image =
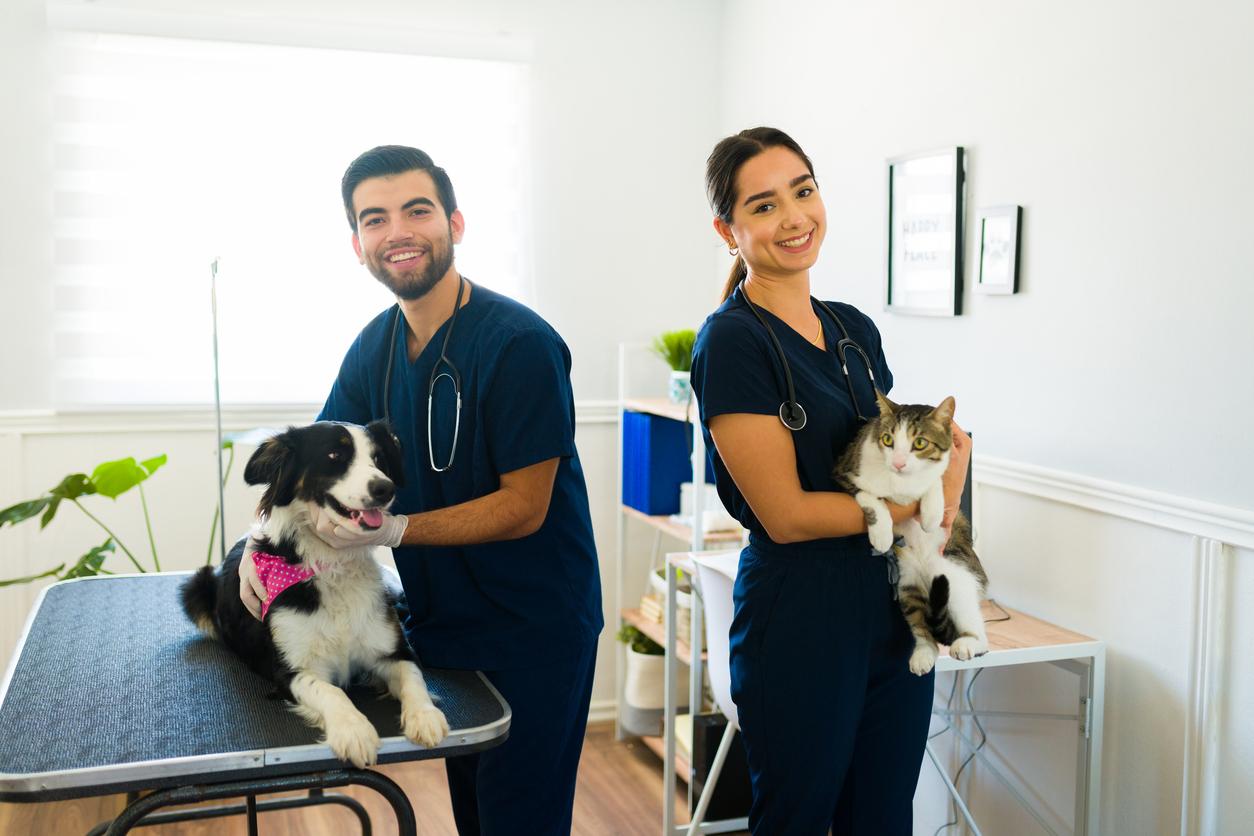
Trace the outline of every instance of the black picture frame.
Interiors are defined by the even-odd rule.
[[[1018,293],[1020,271],[1019,244],[1022,228],[1022,207],[1017,205],[1006,205],[978,209],[979,251],[976,288],[981,294],[1008,295]]]
[[[965,154],[963,146],[942,149],[892,158],[887,161],[888,194],[885,310],[895,313],[930,316],[956,316],[962,313],[963,269],[963,219],[965,208]]]

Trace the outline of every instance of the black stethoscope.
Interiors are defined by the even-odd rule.
[[[447,349],[461,305],[466,280],[459,275],[459,285],[454,308],[442,343],[440,356],[434,365],[429,378],[427,423],[429,460],[431,468],[436,472],[444,472],[451,468],[455,455],[460,424],[461,398],[461,378],[458,370],[446,353]],[[432,409],[434,388],[439,379],[448,377],[453,384],[456,401],[455,423],[452,447],[446,464],[442,467],[436,465],[432,440]],[[394,317],[384,383],[384,417],[390,427],[390,382],[394,361],[396,340],[400,329],[401,311],[399,303]],[[442,365],[446,365],[449,371],[439,371]]]
[[[783,348],[770,325],[749,298],[742,278],[738,289],[747,306],[767,331],[784,371],[787,399],[780,405],[779,416],[784,426],[795,433],[805,427],[807,420],[806,412],[797,400],[790,369]],[[846,351],[853,350],[861,357],[874,391],[878,391],[868,357],[862,348],[850,336],[843,323],[833,310],[822,301],[811,297],[812,301],[834,321],[842,335],[836,346],[836,352],[854,410],[860,422],[865,424],[869,419],[861,413],[848,370]]]

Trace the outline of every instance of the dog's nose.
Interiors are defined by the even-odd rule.
[[[395,492],[394,483],[386,479],[374,479],[368,484],[368,489],[371,499],[381,504],[389,502],[393,499]]]

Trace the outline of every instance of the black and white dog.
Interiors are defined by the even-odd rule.
[[[262,622],[251,616],[240,600],[239,564],[244,546],[238,544],[217,573],[206,565],[184,583],[181,592],[185,613],[204,632],[223,641],[255,671],[276,683],[278,695],[293,701],[296,712],[326,733],[326,741],[336,756],[359,767],[375,763],[380,743],[378,732],[341,689],[356,675],[366,674],[401,702],[401,729],[408,740],[431,748],[449,733],[445,716],[432,702],[414,655],[404,637],[396,611],[397,597],[385,582],[369,547],[333,549],[313,532],[310,511],[314,504],[345,528],[377,529],[402,479],[402,453],[385,423],[375,422],[366,427],[326,422],[290,429],[262,444],[249,459],[243,478],[250,485],[266,485],[249,547],[289,584],[270,599]]]

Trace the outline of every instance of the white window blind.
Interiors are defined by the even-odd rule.
[[[222,398],[230,404],[321,403],[347,348],[364,323],[392,302],[392,296],[356,261],[339,192],[339,179],[352,158],[378,144],[407,144],[423,149],[450,173],[468,228],[456,255],[460,271],[485,286],[528,302],[528,70],[522,63],[64,31],[54,39],[54,287],[55,396],[59,407],[207,403],[213,399],[209,263],[219,255],[218,311]]]

